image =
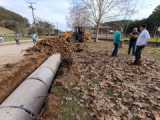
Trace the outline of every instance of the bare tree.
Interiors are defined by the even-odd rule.
[[[131,0],[81,0],[83,3],[88,9],[91,15],[91,17],[90,17],[93,24],[96,25],[96,36],[95,43],[99,38],[99,31],[101,23],[105,22],[110,19],[114,19],[117,18],[117,19],[124,15],[126,12],[126,10],[124,8],[126,7],[126,3],[130,1],[133,1]],[[127,9],[128,11],[128,6]]]
[[[79,4],[72,4],[74,5],[70,8],[70,12],[68,17],[67,15],[67,23],[70,28],[74,29],[76,27],[84,27],[82,28],[89,26],[90,22],[89,19],[90,21],[89,17],[90,19],[90,14],[88,10],[84,4],[77,3]]]

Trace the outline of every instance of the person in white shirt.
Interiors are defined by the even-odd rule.
[[[136,45],[135,59],[134,64],[136,65],[141,63],[140,59],[141,60],[142,49],[143,50],[147,44],[148,40],[150,39],[150,35],[147,29],[146,30],[146,25],[142,25],[140,28],[141,33],[140,34],[137,40]]]

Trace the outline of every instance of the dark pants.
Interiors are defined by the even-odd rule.
[[[16,44],[19,45],[20,44],[20,40],[18,39],[16,39]]]
[[[80,33],[78,35],[78,40],[79,42],[83,42],[83,35],[84,34]]]
[[[129,43],[128,55],[129,53],[129,56],[132,50],[132,55],[135,55],[136,47],[136,40],[132,41],[132,39]]]
[[[35,45],[37,41],[35,40],[37,39],[32,39],[32,40]]]
[[[135,59],[134,63],[137,64],[141,63],[140,62],[142,51],[143,50],[145,46],[136,46]]]
[[[114,49],[112,53],[112,56],[117,56],[119,47],[120,46],[116,43],[114,43]]]

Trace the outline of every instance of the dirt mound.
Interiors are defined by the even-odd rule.
[[[72,47],[71,43],[67,42],[65,39],[56,37],[57,38],[49,38],[42,40],[39,42],[33,47],[25,51],[27,51],[27,54],[33,54],[31,55],[35,54],[44,53],[49,56],[55,53],[61,53],[63,58],[67,58],[71,57],[71,56],[73,49],[73,45]]]
[[[13,65],[9,64],[5,65],[3,69],[0,70],[0,102],[2,102],[17,86],[29,75],[37,68],[51,55],[55,53],[61,53],[63,57],[63,60],[68,64],[72,62],[71,56],[72,54],[72,45],[65,40],[65,39],[56,37],[58,38],[47,38],[38,42],[35,46],[27,50],[25,55],[24,59],[20,61],[20,62]]]

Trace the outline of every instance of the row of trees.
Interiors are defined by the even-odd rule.
[[[20,32],[22,35],[34,33],[32,32],[36,31],[40,34],[45,35],[50,35],[54,33],[55,26],[51,23],[47,22],[49,21],[45,21],[38,19],[40,20],[36,20],[36,24],[34,26],[30,24],[29,23],[27,19],[18,14],[8,10],[2,7],[0,7],[0,26],[3,27],[7,28],[16,32]],[[36,30],[35,28],[36,25]]]
[[[79,0],[76,2],[77,0],[73,0],[73,7],[71,7],[70,12],[70,16],[67,17],[69,18],[68,21],[69,25],[73,30],[73,28],[78,26],[82,27],[86,27],[90,26],[91,27],[96,28],[96,40],[94,41],[97,41],[99,37],[99,30],[102,24],[103,25],[107,25],[112,27],[115,26],[119,28],[126,34],[130,33],[134,27],[137,27],[143,24],[146,24],[148,28],[148,29],[152,35],[157,35],[158,31],[158,29],[160,26],[160,5],[156,7],[152,14],[146,19],[140,20],[136,20],[134,21],[130,20],[130,16],[132,16],[137,12],[136,5],[137,3],[133,0]],[[117,20],[120,19],[122,20]]]
[[[115,20],[121,18],[125,16],[129,16],[130,14],[134,14],[135,10],[135,7],[132,6],[134,6],[133,3],[134,0],[79,0],[77,4],[73,6],[70,10],[70,15],[68,21],[69,25],[73,28],[76,26],[80,26],[82,27],[87,26],[91,26],[96,28],[96,36],[95,43],[99,38],[99,31],[101,24],[108,21]],[[73,2],[78,1],[76,0],[72,2],[75,3]]]
[[[128,27],[126,31],[127,31],[127,33],[131,32],[132,28],[135,27],[140,26],[142,24],[146,24],[148,29],[152,35],[156,35],[158,33],[158,29],[160,26],[160,5],[158,6],[157,6],[151,15],[147,18],[142,20],[130,21],[129,20],[129,24]]]
[[[34,32],[38,32],[39,35],[50,35],[54,34],[55,30],[55,25],[52,24],[46,21],[41,20],[37,20],[34,26],[33,24],[30,28],[29,26],[28,33],[31,34]]]
[[[28,20],[20,15],[6,9],[2,7],[0,7],[0,26],[7,28],[14,31],[20,31],[24,32],[24,30],[26,27],[30,27],[29,26]]]

